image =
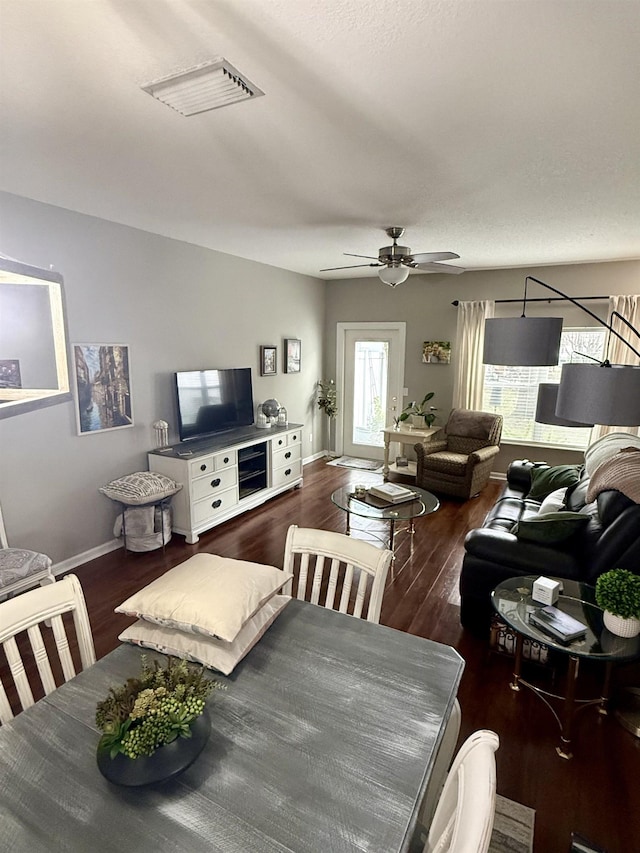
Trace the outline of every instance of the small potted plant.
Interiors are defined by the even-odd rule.
[[[206,743],[210,730],[210,722],[205,710],[205,702],[212,689],[225,687],[212,679],[205,677],[204,667],[170,657],[164,669],[156,660],[149,666],[146,656],[142,654],[142,670],[139,678],[131,678],[122,686],[110,689],[108,696],[96,706],[96,724],[103,734],[98,744],[97,757],[99,769],[107,779],[118,784],[131,786],[148,784],[170,778],[188,767],[196,758]]]
[[[435,412],[437,409],[431,406],[427,407],[427,402],[434,397],[434,392],[428,392],[424,397],[421,404],[414,400],[409,403],[403,410],[399,417],[399,422],[406,422],[410,416],[414,425],[420,427],[431,427],[436,418]]]
[[[602,574],[596,581],[596,602],[604,611],[604,623],[606,628],[617,636],[629,638],[634,637],[640,633],[640,576],[628,570],[622,569],[613,569]]]

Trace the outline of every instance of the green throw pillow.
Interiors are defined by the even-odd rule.
[[[565,541],[589,521],[589,515],[567,511],[559,511],[541,514],[528,519],[517,522],[511,530],[518,539],[546,544],[553,544]]]
[[[559,488],[570,486],[574,484],[579,480],[582,469],[582,465],[565,465],[555,466],[545,469],[539,469],[533,468],[531,471],[531,486],[528,496],[533,499],[542,500],[552,492]]]

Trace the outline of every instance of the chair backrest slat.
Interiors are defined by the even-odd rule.
[[[79,581],[75,575],[68,575],[61,581],[43,586],[21,594],[0,604],[0,641],[5,651],[12,679],[22,710],[35,703],[20,645],[26,649],[23,654],[27,654],[26,643],[27,637],[30,645],[30,655],[34,660],[45,695],[57,688],[50,660],[50,647],[55,645],[65,682],[74,677],[76,672],[69,640],[63,619],[63,614],[72,613],[80,659],[83,669],[95,663],[95,653],[85,601]],[[13,718],[13,713],[4,684],[0,687],[0,723],[4,723]],[[41,625],[51,620],[51,643],[43,636]],[[20,634],[26,634],[25,643],[16,643],[16,637]]]
[[[368,595],[367,621],[379,622],[383,594],[388,572],[393,556],[392,552],[336,532],[293,526],[288,529],[283,570],[297,574],[296,597],[303,600],[307,597],[308,572],[310,560],[315,560],[313,579],[309,600],[315,604],[321,604],[322,593],[325,589],[324,606],[333,609],[340,590],[338,610],[362,618]],[[356,574],[358,578],[355,594],[353,588]]]

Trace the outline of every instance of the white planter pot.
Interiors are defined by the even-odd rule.
[[[415,429],[425,429],[426,425],[424,417],[417,415],[411,415],[411,420],[412,424]]]
[[[604,625],[609,631],[617,636],[625,638],[631,638],[640,634],[640,619],[632,617],[628,618],[623,618],[605,610],[604,613]]]

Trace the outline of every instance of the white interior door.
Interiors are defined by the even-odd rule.
[[[337,380],[341,398],[336,433],[336,450],[339,454],[362,458],[383,460],[384,451],[383,428],[393,423],[393,417],[403,408],[403,395],[406,323],[337,323]]]

